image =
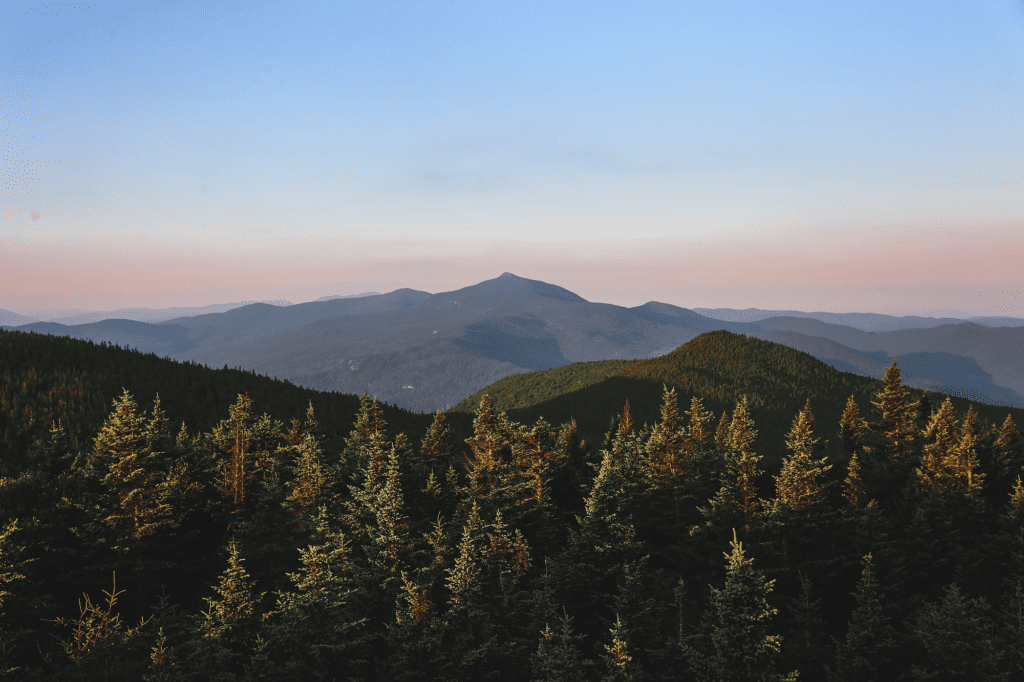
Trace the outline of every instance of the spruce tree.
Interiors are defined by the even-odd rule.
[[[825,464],[827,457],[817,460],[812,457],[813,446],[821,439],[813,439],[813,416],[809,401],[793,423],[785,445],[794,453],[783,461],[781,473],[776,479],[776,493],[775,508],[801,511],[819,504],[822,500],[822,476],[833,467]]]
[[[848,464],[846,477],[843,484],[843,497],[850,506],[855,509],[859,507],[863,494],[863,486],[860,474],[860,466],[857,454],[854,453]]]
[[[914,637],[921,649],[921,657],[911,670],[911,680],[959,680],[975,682],[991,682],[1009,679],[1001,671],[1003,657],[997,649],[988,604],[982,599],[967,599],[955,583],[947,587],[940,603],[925,603],[914,620],[912,630]]]
[[[871,402],[878,409],[879,421],[871,426],[882,439],[884,456],[890,461],[897,460],[909,461],[917,452],[917,434],[913,421],[919,402],[908,403],[909,392],[902,384],[901,373],[894,358],[892,365],[887,369],[884,381],[884,388],[876,394],[878,401]]]
[[[263,679],[300,679],[319,680],[350,676],[365,668],[365,619],[355,616],[353,602],[360,589],[345,574],[347,566],[347,551],[343,536],[330,533],[325,518],[319,517],[320,532],[327,531],[328,542],[298,549],[301,559],[301,569],[288,575],[293,584],[291,590],[279,592],[276,608],[268,615],[261,633],[266,645],[257,655],[252,667],[259,670]]]
[[[602,657],[605,662],[607,672],[601,677],[602,682],[638,682],[643,679],[642,674],[630,651],[629,638],[622,623],[618,617],[610,630],[611,636],[611,643],[604,646],[605,651]]]
[[[108,417],[95,440],[91,463],[105,490],[104,499],[96,509],[102,522],[110,531],[109,543],[116,549],[127,551],[135,546],[143,538],[175,525],[170,506],[167,502],[168,484],[163,473],[157,470],[157,455],[151,449],[144,417],[137,413],[137,404],[126,389],[121,398],[114,401],[114,410]],[[149,426],[150,433],[156,430],[154,423],[163,419],[157,395],[154,414]]]
[[[763,458],[752,451],[752,444],[757,434],[747,408],[747,399],[745,395],[736,405],[726,441],[727,445],[722,462],[721,486],[715,497],[709,501],[710,507],[701,509],[709,525],[721,526],[735,518],[748,531],[763,515],[762,503],[758,496],[757,480],[761,473],[757,464]]]
[[[322,451],[316,438],[311,433],[307,433],[302,436],[302,440],[294,446],[297,450],[294,479],[288,482],[290,492],[287,499],[292,504],[296,514],[303,516],[318,508],[323,501],[325,491],[328,487],[325,468],[322,462]]]
[[[771,619],[778,611],[769,605],[767,598],[772,591],[775,581],[765,579],[764,574],[753,566],[753,560],[747,557],[733,532],[732,553],[724,553],[727,560],[725,585],[722,589],[712,588],[701,632],[690,640],[684,647],[692,671],[699,682],[759,682],[793,680],[797,679],[797,672],[782,676],[775,671],[781,648],[781,636],[767,634]]]
[[[852,614],[845,640],[835,642],[836,652],[836,666],[830,677],[833,682],[871,682],[896,679],[899,673],[895,663],[895,657],[899,649],[897,634],[883,608],[881,590],[874,574],[873,557],[870,553],[862,559],[862,574],[855,593],[856,607]]]
[[[860,418],[857,406],[852,394],[848,399],[845,409],[839,424],[840,428],[839,436],[847,456],[852,456],[863,444],[863,437],[865,429],[865,422]]]
[[[999,466],[998,472],[1001,477],[1007,477],[1011,480],[1022,471],[1022,455],[1018,440],[1019,433],[1016,428],[1011,415],[1007,415],[993,444]]]
[[[576,633],[572,625],[572,619],[563,608],[563,615],[559,618],[555,631],[547,624],[541,634],[541,639],[537,651],[532,658],[532,682],[586,682],[591,679],[590,674],[596,664],[584,656],[582,649],[582,643],[585,637]]]
[[[673,485],[676,478],[683,474],[686,458],[686,431],[681,427],[675,390],[664,386],[660,421],[656,424],[646,446],[646,451],[656,478],[656,485],[663,488]]]

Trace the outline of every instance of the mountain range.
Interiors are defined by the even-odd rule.
[[[560,286],[507,274],[453,291],[434,294],[407,288],[384,294],[327,297],[299,305],[282,302],[245,303],[215,311],[190,310],[173,318],[153,321],[117,317],[73,324],[56,320],[27,322],[0,316],[0,327],[106,342],[177,360],[248,369],[317,390],[370,395],[416,412],[430,412],[453,405],[479,390],[509,375],[553,368],[580,361],[653,358],[668,353],[706,331],[725,330],[778,343],[809,354],[838,369],[879,379],[895,358],[906,385],[995,404],[1024,407],[1024,320],[1013,318],[957,318],[898,317],[876,314],[686,308],[653,301],[634,307],[591,302]]]

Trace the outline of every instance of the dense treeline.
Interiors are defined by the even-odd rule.
[[[431,415],[422,429],[395,429],[382,406],[364,394],[336,448],[323,435],[332,427],[314,401],[287,427],[242,392],[218,406],[209,428],[170,419],[172,387],[153,387],[153,409],[142,409],[129,389],[110,400],[83,447],[57,419],[23,451],[3,449],[6,472],[0,483],[0,668],[13,679],[124,680],[784,680],[1013,680],[1024,675],[1024,452],[1012,415],[989,426],[972,406],[958,413],[954,401],[907,391],[895,361],[865,407],[834,389],[828,407],[839,400],[838,419],[825,421],[809,397],[784,420],[781,443],[767,443],[752,408],[752,390],[716,414],[698,391],[681,394],[664,381],[656,417],[641,425],[629,399],[601,418],[612,425],[601,438],[584,443],[576,420],[518,422],[480,395],[468,434],[458,434],[448,413]],[[730,373],[747,373],[767,386],[791,364],[782,351],[777,365],[763,360],[745,337],[715,331],[703,353],[722,362],[720,387]],[[679,372],[675,386],[696,372],[663,359],[662,372]],[[652,382],[654,374],[623,379]]]
[[[183,423],[191,432],[206,431],[218,423],[220,412],[241,393],[250,393],[259,409],[289,421],[301,417],[310,400],[324,424],[325,446],[336,449],[341,447],[360,403],[358,396],[316,391],[236,368],[213,369],[193,362],[178,362],[112,345],[52,335],[0,330],[0,452],[5,453],[0,465],[0,476],[9,476],[23,466],[25,456],[47,439],[51,423],[60,420],[76,453],[89,448],[113,401],[127,388],[150,408],[158,393],[173,415],[171,428],[176,433]],[[419,415],[388,405],[381,406],[392,428],[420,433],[430,424],[431,416]],[[461,429],[468,432],[471,427],[471,417],[455,418]]]
[[[624,400],[630,399],[633,417],[639,424],[652,423],[659,419],[663,384],[676,389],[680,396],[700,395],[704,407],[718,414],[731,409],[739,399],[747,398],[750,415],[759,424],[760,450],[769,468],[778,468],[787,451],[784,443],[791,418],[810,400],[820,421],[831,424],[838,423],[846,407],[846,398],[852,395],[860,413],[868,412],[883,381],[835,369],[806,353],[786,346],[721,330],[703,334],[664,356],[641,360],[613,360],[575,363],[550,370],[507,376],[450,408],[454,418],[473,413],[486,392],[495,408],[519,422],[532,423],[541,416],[556,424],[575,419],[581,437],[589,443],[598,443],[609,428],[610,416],[621,410]],[[973,408],[985,430],[1001,424],[1008,412],[1024,419],[1024,409],[973,402],[954,395],[950,397],[958,420]],[[924,390],[906,389],[910,402],[923,401],[917,423],[922,429],[932,401],[943,401],[945,396],[927,395]],[[822,453],[832,458],[842,457],[842,444],[830,433],[825,433],[820,446]]]

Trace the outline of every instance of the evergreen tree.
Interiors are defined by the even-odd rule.
[[[860,466],[857,454],[853,453],[847,468],[847,475],[844,481],[843,492],[843,497],[850,506],[855,509],[859,507],[863,494],[863,486],[860,475]]]
[[[646,445],[647,454],[650,460],[650,465],[656,476],[656,485],[663,488],[671,486],[676,478],[683,474],[686,458],[686,431],[681,427],[675,390],[664,386],[661,413],[661,421],[657,423]]]
[[[228,566],[213,589],[220,597],[204,598],[210,608],[202,614],[205,619],[201,627],[202,636],[213,638],[226,649],[225,663],[240,674],[247,660],[251,645],[257,633],[257,628],[261,615],[258,610],[258,601],[263,595],[254,594],[254,582],[242,565],[244,559],[240,557],[236,544],[233,540],[228,543]]]
[[[863,444],[863,438],[866,425],[860,417],[852,394],[848,399],[840,424],[839,436],[847,456],[852,456]]]
[[[288,482],[290,492],[287,499],[292,505],[297,515],[303,516],[318,508],[323,501],[324,494],[328,483],[325,469],[322,462],[322,451],[316,438],[311,434],[307,433],[302,436],[302,440],[294,446],[297,450],[294,479]]]
[[[424,460],[442,471],[449,466],[455,454],[455,447],[451,430],[444,411],[440,410],[435,413],[434,419],[422,442],[421,453]]]
[[[628,638],[620,619],[617,619],[610,631],[612,640],[610,644],[604,646],[605,652],[603,656],[607,670],[602,678],[602,682],[637,682],[643,678],[640,670],[629,650]]]
[[[252,401],[247,393],[239,394],[235,404],[229,408],[229,419],[221,421],[208,438],[208,447],[219,455],[220,485],[221,492],[231,501],[237,511],[245,505],[247,492],[257,481],[264,480],[275,471],[277,463],[271,455],[277,441],[281,436],[281,423],[273,420],[265,413],[258,421],[252,413]]]
[[[694,396],[691,400],[690,410],[685,413],[690,419],[687,434],[687,445],[691,451],[691,455],[699,460],[713,447],[714,434],[709,427],[713,420],[713,413],[704,409],[701,398]]]
[[[957,435],[951,399],[947,397],[940,409],[934,413],[925,431],[926,443],[917,475],[922,485],[934,495],[955,491],[960,491],[970,499],[974,500],[980,491],[984,475],[978,471],[978,458],[976,447],[979,437],[976,413],[970,408],[963,424],[962,433]]]
[[[781,637],[767,634],[770,619],[777,614],[777,610],[769,605],[767,597],[772,591],[775,581],[766,579],[761,571],[754,568],[752,559],[747,558],[734,532],[731,554],[725,553],[727,562],[725,587],[721,589],[713,588],[701,631],[684,646],[692,670],[699,682],[741,682],[795,680],[798,674],[780,675],[774,671],[781,649]]]
[[[887,369],[884,381],[885,387],[875,395],[879,400],[871,402],[878,409],[879,421],[871,426],[882,439],[884,456],[890,461],[897,460],[909,461],[916,453],[917,449],[916,429],[913,424],[913,418],[919,402],[907,403],[909,392],[902,384],[901,373],[894,359],[892,365]]]
[[[142,651],[142,640],[141,633],[149,619],[141,619],[136,627],[126,627],[115,607],[119,597],[124,591],[117,591],[115,573],[112,590],[103,592],[107,598],[106,604],[94,604],[86,593],[83,602],[79,602],[79,616],[74,619],[58,617],[54,622],[71,629],[70,636],[61,642],[61,646],[72,667],[54,675],[58,679],[129,679],[137,677],[146,667]]]
[[[117,549],[127,551],[143,538],[175,525],[171,508],[167,503],[168,483],[160,471],[156,470],[157,459],[151,448],[147,432],[154,433],[163,419],[158,396],[148,430],[142,415],[137,414],[137,404],[126,389],[121,398],[114,401],[114,410],[108,417],[95,441],[91,463],[106,492],[101,503],[95,508],[103,524],[110,529],[110,543]]]
[[[781,473],[776,479],[776,492],[775,509],[785,508],[795,511],[805,510],[822,502],[822,484],[821,477],[833,466],[825,464],[827,457],[816,461],[812,456],[813,447],[820,439],[812,438],[813,418],[809,402],[794,421],[785,445],[794,453],[783,461]]]
[[[572,618],[563,610],[563,615],[559,618],[557,629],[553,631],[547,624],[541,634],[541,639],[537,651],[532,658],[532,682],[586,682],[591,679],[588,673],[595,668],[594,662],[586,658],[581,649],[582,643],[585,636],[577,634],[572,626]]]
[[[331,534],[322,515],[319,520],[320,530],[330,536],[328,542],[298,549],[302,564],[299,571],[288,575],[294,585],[291,590],[278,593],[277,607],[267,616],[267,624],[263,629],[265,646],[258,651],[251,666],[250,678],[273,680],[289,679],[314,680],[336,679],[342,676],[350,677],[366,667],[364,627],[367,619],[356,618],[352,601],[359,590],[346,575],[347,553],[343,535]]]
[[[891,626],[882,606],[882,594],[874,574],[872,554],[867,554],[862,561],[863,565],[862,576],[855,591],[856,607],[851,618],[845,640],[836,642],[836,666],[830,678],[835,682],[872,682],[896,679],[899,673],[894,661],[899,648],[896,630]]]
[[[1019,433],[1016,428],[1011,415],[1007,415],[993,444],[999,466],[999,476],[1012,478],[1022,470],[1021,452],[1018,439]]]
[[[993,625],[990,617],[988,604],[982,599],[968,600],[954,583],[947,588],[940,603],[925,603],[915,619],[912,632],[923,653],[919,664],[912,667],[911,680],[961,680],[975,682],[986,682],[1011,679],[1000,672],[1002,657],[996,647]]]
[[[762,457],[752,452],[751,446],[757,434],[747,408],[747,399],[745,395],[736,405],[731,423],[724,457],[721,487],[715,497],[709,501],[710,507],[701,510],[710,524],[720,526],[736,517],[746,531],[763,516],[762,504],[758,496],[757,480],[761,473],[757,466]]]

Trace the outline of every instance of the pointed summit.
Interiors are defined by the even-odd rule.
[[[486,280],[476,285],[466,288],[466,290],[476,290],[481,292],[512,293],[520,295],[527,294],[567,302],[586,302],[586,300],[574,293],[561,287],[541,281],[520,277],[509,272],[505,272],[491,280]]]

